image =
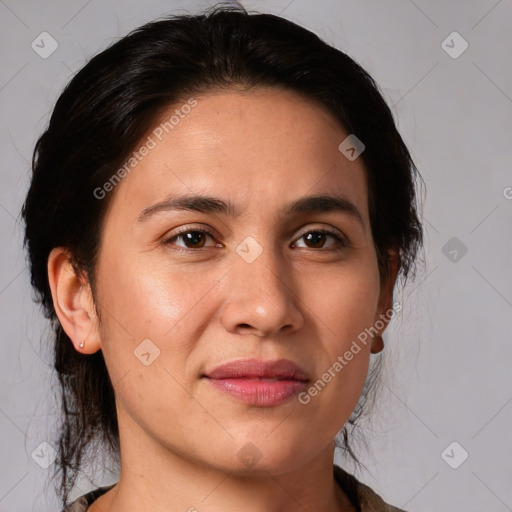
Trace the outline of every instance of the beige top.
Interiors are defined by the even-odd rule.
[[[353,476],[338,466],[334,464],[333,471],[336,480],[358,512],[407,512],[403,510],[390,505],[384,502],[382,498],[377,494],[368,486],[362,483]],[[98,488],[80,497],[64,508],[62,512],[85,512],[94,501],[117,484],[113,484],[109,486]]]

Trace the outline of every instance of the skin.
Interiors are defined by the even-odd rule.
[[[335,437],[351,415],[362,391],[368,368],[370,351],[379,352],[383,345],[374,338],[306,406],[293,399],[272,408],[246,405],[219,391],[199,376],[220,364],[237,358],[290,359],[304,369],[314,383],[331,367],[364,329],[371,326],[390,308],[397,264],[390,253],[391,279],[381,280],[369,222],[366,174],[361,158],[349,162],[337,147],[349,135],[326,110],[287,90],[267,90],[210,92],[196,97],[198,104],[117,186],[105,220],[96,276],[97,290],[94,302],[88,280],[72,271],[65,248],[54,248],[48,260],[49,278],[56,311],[63,327],[78,351],[89,354],[102,350],[115,391],[121,446],[121,475],[119,483],[90,507],[90,512],[181,511],[210,511],[283,512],[301,510],[354,511],[332,476]],[[240,215],[186,211],[163,211],[139,223],[139,213],[171,194],[204,194],[233,202]],[[282,215],[283,207],[305,195],[337,194],[352,202],[361,214],[362,222],[342,211]],[[133,352],[147,338],[159,348],[161,354],[146,367]],[[250,235],[263,250],[252,263],[246,262],[235,250]],[[182,236],[164,244],[181,227],[189,232],[210,227],[214,234],[188,243]],[[323,227],[349,240],[340,250],[333,236],[308,243],[306,235]],[[237,454],[248,442],[255,446],[262,458],[250,468]],[[161,118],[169,119],[177,105],[173,105]]]

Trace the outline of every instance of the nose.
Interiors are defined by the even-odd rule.
[[[301,328],[304,322],[303,316],[299,308],[300,303],[299,298],[294,292],[293,279],[285,262],[270,250],[266,249],[256,260],[249,263],[242,258],[237,256],[234,264],[227,276],[226,287],[226,301],[222,311],[221,320],[224,327],[228,332],[239,334],[251,334],[261,338],[274,336],[280,334],[293,332]]]

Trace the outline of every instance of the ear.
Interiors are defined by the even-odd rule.
[[[391,318],[391,313],[393,309],[393,292],[399,268],[399,256],[398,251],[394,249],[390,249],[387,254],[386,267],[386,272],[381,277],[378,305],[374,321],[374,325],[379,333],[372,338],[371,353],[380,353],[384,348],[382,336]]]
[[[85,275],[78,276],[71,263],[69,251],[62,247],[57,247],[51,251],[47,261],[48,278],[55,310],[62,327],[72,342],[78,352],[90,354],[95,352],[101,348],[99,336],[99,321],[94,306],[92,294],[89,282]],[[80,343],[84,341],[84,347],[80,349]]]

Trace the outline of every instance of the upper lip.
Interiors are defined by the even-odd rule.
[[[223,364],[210,371],[206,372],[204,376],[213,379],[259,378],[276,378],[284,380],[291,380],[308,381],[308,375],[298,365],[287,359],[282,359],[265,361],[256,359],[238,359]]]

